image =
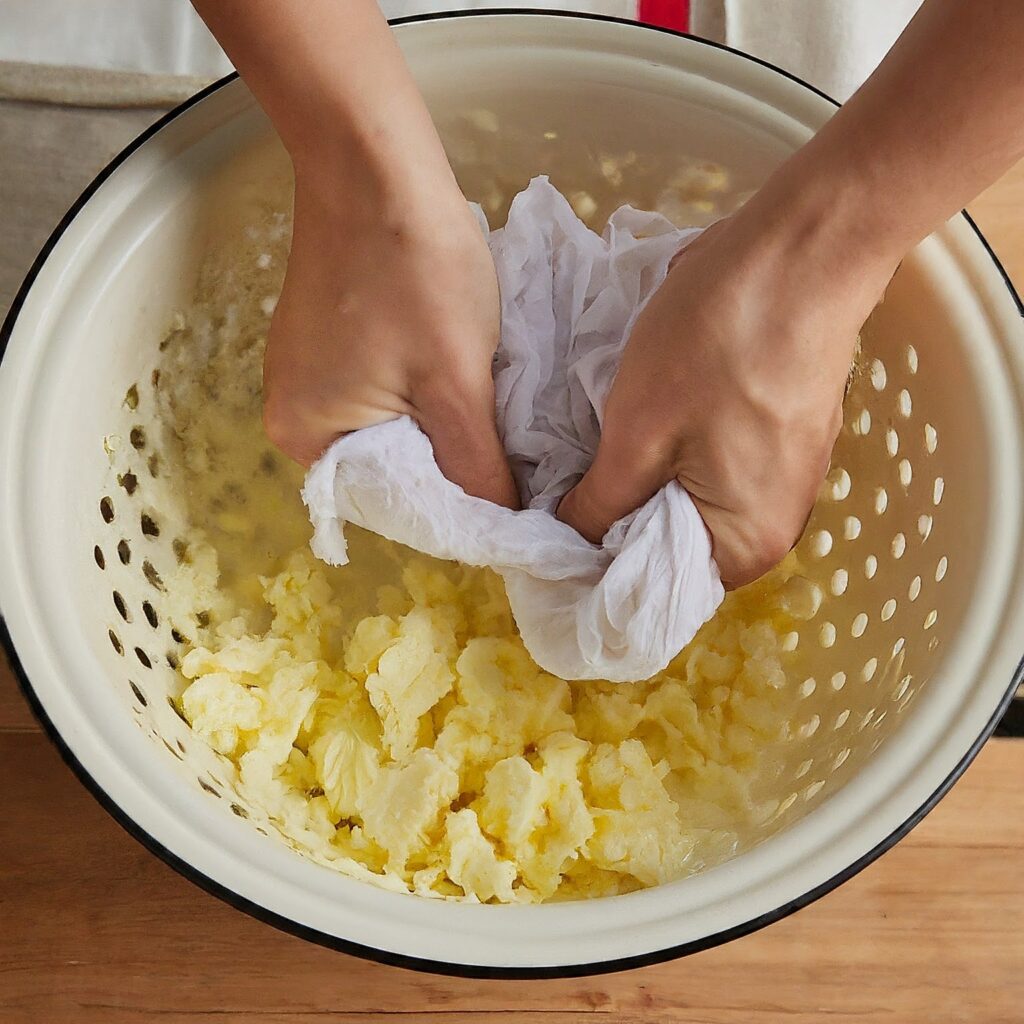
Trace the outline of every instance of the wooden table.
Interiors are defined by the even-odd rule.
[[[910,837],[860,875],[804,911],[754,935],[681,961],[618,975],[566,981],[500,983],[439,978],[370,964],[305,943],[238,913],[181,878],[128,837],[79,785],[35,725],[6,666],[0,663],[0,778],[5,784],[0,829],[0,1024],[182,1024],[206,1020],[224,1024],[312,1024],[325,1021],[454,1024],[574,1024],[578,1022],[728,1024],[849,1022],[1010,1024],[1024,1020],[1024,739],[991,741],[955,789]],[[42,154],[4,147],[32,123],[31,109],[0,104],[0,176],[11,182],[11,166],[21,163],[20,202],[9,209],[17,223],[0,260],[0,308],[10,299],[11,266],[26,266],[46,230],[94,168],[78,164],[49,176],[30,175],[32,168],[66,160],[68,136],[83,130],[73,117],[40,143]],[[1014,279],[1024,285],[1024,165],[974,204],[978,218]],[[92,135],[94,165],[101,163],[116,131],[105,123],[100,146]]]

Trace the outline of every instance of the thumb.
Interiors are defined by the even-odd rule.
[[[576,486],[564,496],[557,510],[557,517],[571,526],[592,543],[599,544],[607,531],[616,521],[640,507],[673,477],[672,471],[661,457],[638,446],[622,446],[609,442],[603,437],[593,464]]]
[[[493,399],[456,410],[448,409],[434,415],[420,415],[418,419],[433,448],[435,459],[444,476],[471,495],[511,508],[520,508],[519,495],[495,424]]]

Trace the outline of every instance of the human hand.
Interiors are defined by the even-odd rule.
[[[440,182],[427,203],[411,198],[398,204],[375,188],[360,186],[361,201],[350,198],[352,185],[325,173],[321,182],[307,179],[297,172],[292,250],[283,290],[271,324],[264,370],[264,421],[269,438],[287,454],[308,467],[339,435],[406,414],[415,419],[430,439],[441,471],[470,493],[508,506],[518,499],[495,424],[491,362],[499,337],[499,300],[495,272],[486,241],[454,182]],[[429,184],[420,180],[419,189],[429,192]]]
[[[734,587],[755,579],[785,555],[805,524],[841,423],[841,401],[859,329],[878,300],[903,255],[1024,155],[1024,121],[1012,116],[1024,99],[1019,55],[1024,47],[1024,6],[1012,0],[978,6],[954,0],[928,0],[866,84],[734,215],[687,248],[636,324],[606,408],[601,444],[591,470],[562,503],[558,514],[592,540],[675,476],[688,489],[710,532],[723,582]],[[973,71],[957,89],[949,89],[950,76],[967,64]]]
[[[309,466],[338,435],[408,413],[430,437],[440,469],[469,493],[511,506],[518,500],[496,427],[490,364],[500,334],[497,280],[486,242],[457,185],[425,103],[376,0],[312,0],[299,4],[254,4],[246,0],[194,0],[196,6],[273,122],[295,168],[293,241],[283,291],[272,319],[264,368],[264,421],[269,438],[294,459]]]
[[[725,586],[735,588],[756,579],[783,558],[801,533],[825,473],[842,418],[842,401],[859,330],[893,274],[894,263],[877,257],[853,268],[831,244],[829,233],[771,221],[752,203],[730,219],[715,224],[677,256],[665,281],[637,320],[607,404],[599,449],[591,469],[563,501],[557,514],[591,541],[598,542],[609,527],[675,477],[688,490],[711,535],[714,555]]]

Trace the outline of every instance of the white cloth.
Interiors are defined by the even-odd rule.
[[[342,527],[348,521],[436,557],[495,568],[504,578],[512,610],[527,648],[541,667],[563,678],[629,681],[647,678],[666,666],[717,608],[724,595],[703,521],[685,490],[675,481],[612,527],[597,547],[553,516],[559,500],[587,469],[598,445],[602,410],[635,316],[666,276],[668,260],[698,232],[678,229],[662,216],[623,207],[612,216],[602,237],[587,228],[546,178],[537,178],[513,202],[506,227],[489,234],[502,297],[502,335],[494,369],[498,425],[525,507],[516,512],[470,496],[440,474],[428,440],[408,417],[358,431],[337,440],[308,473],[303,494],[314,526],[313,551],[332,565],[348,561]]]
[[[881,61],[920,5],[920,0],[751,0],[694,0],[691,9],[692,30],[751,54],[788,71],[844,103]]]

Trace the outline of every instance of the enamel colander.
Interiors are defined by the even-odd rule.
[[[655,889],[587,901],[511,907],[438,902],[387,892],[329,871],[289,850],[265,815],[238,794],[227,765],[194,736],[172,705],[183,684],[172,665],[189,639],[182,624],[197,609],[170,608],[166,581],[181,558],[189,495],[161,466],[154,397],[160,340],[190,299],[204,250],[219,229],[209,203],[215,181],[225,207],[258,193],[274,147],[269,126],[240,81],[226,79],[171,114],[120,155],[83,195],[47,243],[6,320],[0,369],[0,598],[6,643],[32,705],[80,777],[126,828],[184,874],[240,908],[313,940],[389,962],[468,974],[559,975],[633,966],[707,947],[776,920],[850,877],[904,835],[935,804],[977,752],[1015,691],[1024,641],[1024,560],[1021,507],[1024,478],[1024,330],[1019,299],[968,217],[953,218],[907,257],[866,332],[830,474],[797,555],[801,569],[785,598],[799,613],[791,687],[794,727],[770,782],[776,808],[759,843],[717,868]],[[611,20],[509,12],[415,20],[396,28],[468,193],[495,215],[532,173],[551,172],[584,215],[600,220],[611,202],[661,203],[667,188],[693,223],[726,212],[831,115],[835,105],[809,87],[758,61],[701,41]],[[685,156],[729,172],[701,190],[672,184],[673,162]]]

